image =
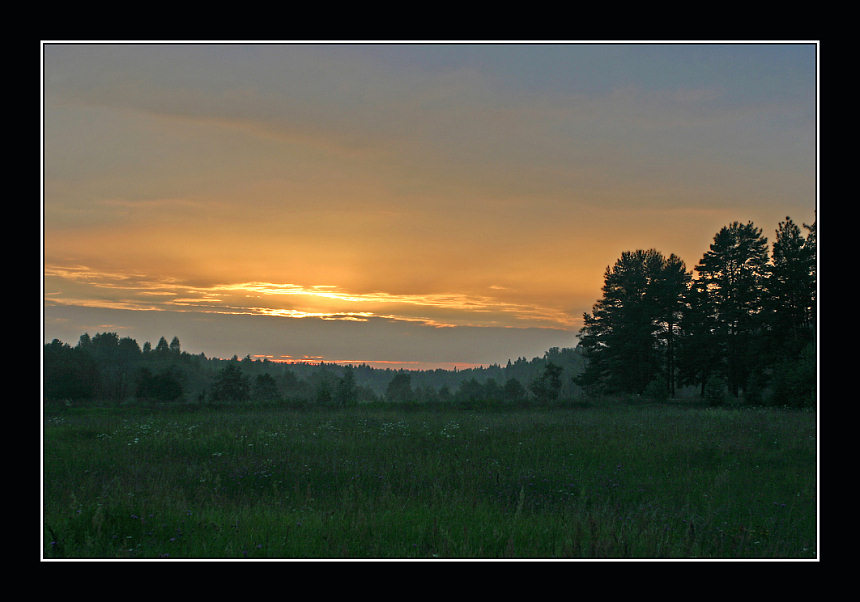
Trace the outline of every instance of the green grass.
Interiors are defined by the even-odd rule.
[[[46,413],[44,427],[43,558],[817,558],[815,413],[784,410],[611,405],[605,407],[497,410],[360,408],[338,409],[217,408],[213,410],[75,409]]]

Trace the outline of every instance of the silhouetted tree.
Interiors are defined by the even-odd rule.
[[[483,398],[487,401],[498,402],[503,400],[503,392],[501,387],[494,378],[488,378],[483,384]]]
[[[468,403],[473,403],[484,400],[484,387],[473,377],[466,380],[461,383],[456,395],[456,399],[461,402]]]
[[[438,395],[436,390],[428,384],[422,384],[413,388],[413,393],[416,400],[420,403],[434,403],[438,401]]]
[[[82,401],[91,399],[95,396],[98,379],[98,371],[97,366],[90,354],[80,347],[72,348],[55,338],[50,344],[44,346],[43,357],[43,392],[46,400],[59,400]]]
[[[284,397],[287,401],[296,402],[304,402],[309,401],[311,397],[310,386],[307,381],[298,377],[294,371],[289,368],[285,368],[281,376],[281,389],[284,393]]]
[[[385,396],[387,401],[400,402],[410,401],[413,397],[413,393],[411,385],[411,378],[409,374],[404,372],[399,372],[392,378],[387,387]]]
[[[520,381],[514,378],[509,378],[505,383],[503,390],[503,397],[505,402],[514,404],[523,402],[526,398],[527,392],[520,382]]]
[[[335,399],[338,404],[344,406],[350,406],[356,404],[358,392],[355,380],[355,376],[351,366],[346,366],[341,377],[338,381],[335,394]]]
[[[156,346],[155,351],[160,354],[164,354],[170,351],[170,348],[165,338],[165,337],[161,336]]]
[[[217,401],[245,401],[249,399],[250,395],[250,385],[248,380],[237,363],[231,361],[219,372],[213,385],[212,392],[212,398]]]
[[[686,295],[691,279],[691,273],[687,271],[684,261],[674,254],[670,254],[657,268],[657,273],[652,284],[655,309],[657,313],[655,323],[658,329],[657,336],[662,342],[665,350],[665,389],[664,393],[671,397],[675,396],[677,342],[680,332],[680,325],[686,306]],[[653,390],[652,395],[661,396],[659,392]]]
[[[688,278],[683,262],[673,254],[667,259],[655,249],[623,252],[612,268],[607,267],[604,275],[603,296],[594,306],[592,314],[584,313],[584,325],[579,334],[580,342],[578,347],[588,360],[584,372],[576,378],[576,384],[585,387],[605,387],[610,390],[639,393],[659,374],[665,374],[667,390],[671,388],[675,366],[675,341]]]
[[[86,351],[90,349],[91,345],[91,339],[88,333],[83,333],[79,338],[77,346],[78,348]]]
[[[805,226],[811,232],[808,238],[803,237],[799,227],[787,216],[785,221],[779,223],[772,249],[772,264],[767,282],[768,298],[766,304],[768,321],[778,354],[794,358],[802,347],[811,340],[815,315],[816,271],[816,256],[814,226]]]
[[[266,373],[257,374],[254,380],[253,391],[253,399],[256,401],[265,401],[263,402],[279,401],[281,397],[275,380],[270,374]]]
[[[140,355],[140,350],[135,340],[127,337],[120,339],[116,333],[107,332],[95,334],[89,342],[81,344],[81,348],[91,355],[99,368],[99,380],[95,396],[104,399],[119,402],[123,400],[129,392],[131,377],[133,366]]]
[[[704,397],[706,384],[712,374],[721,374],[721,354],[716,335],[717,328],[716,317],[709,307],[706,290],[692,285],[685,295],[684,308],[680,321],[681,336],[677,338],[676,353],[679,380],[682,384],[699,385],[700,395]]]
[[[332,402],[335,396],[336,380],[329,368],[325,366],[321,363],[319,367],[312,377],[312,381],[314,390],[314,398],[317,404],[328,404]]]
[[[154,400],[158,401],[171,402],[180,399],[183,395],[183,388],[180,374],[176,368],[170,367],[154,375],[148,367],[142,367],[138,373],[137,383],[135,392],[138,399]]]
[[[714,326],[713,339],[720,353],[722,374],[726,379],[730,393],[737,397],[751,370],[758,365],[761,358],[760,335],[762,327],[765,281],[769,270],[767,240],[752,222],[745,224],[735,222],[717,232],[709,251],[705,253],[696,269],[698,277],[693,284],[704,294],[704,302],[709,316]]]
[[[542,403],[557,401],[561,387],[561,378],[562,368],[549,360],[546,365],[542,374],[531,382],[530,389],[538,401]]]

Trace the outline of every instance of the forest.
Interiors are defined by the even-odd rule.
[[[719,230],[693,271],[676,254],[665,256],[655,249],[627,251],[605,271],[602,296],[585,315],[575,348],[551,348],[541,357],[472,369],[416,371],[377,369],[367,365],[291,364],[245,358],[219,359],[183,352],[179,339],[161,337],[155,346],[110,332],[82,334],[74,346],[56,339],[42,347],[43,400],[47,403],[77,404],[82,402],[227,403],[247,402],[297,405],[347,406],[371,402],[452,403],[475,407],[499,404],[523,405],[568,403],[607,396],[629,396],[657,401],[693,397],[714,405],[729,403],[812,406],[816,403],[817,250],[815,224],[799,227],[788,217],[779,224],[772,247],[755,224],[735,222]]]
[[[626,252],[604,274],[603,296],[585,316],[578,347],[587,359],[585,371],[576,381],[587,389],[673,397],[678,385],[697,386],[702,397],[717,405],[727,397],[749,404],[815,405],[817,374],[816,345],[817,303],[817,268],[816,225],[804,225],[806,236],[790,217],[780,222],[769,254],[768,240],[752,222],[735,222],[720,229],[692,272],[681,258],[652,249]]]
[[[249,402],[295,405],[346,406],[370,402],[420,403],[451,402],[478,404],[485,402],[504,402],[514,404],[572,398],[575,394],[574,375],[581,373],[584,360],[578,350],[552,348],[541,358],[519,358],[503,367],[498,365],[460,370],[408,370],[377,369],[367,365],[340,365],[326,362],[288,364],[250,357],[226,359],[214,358],[183,352],[177,336],[169,344],[163,336],[154,348],[147,342],[141,348],[133,338],[118,338],[117,333],[107,332],[90,336],[85,333],[74,347],[55,339],[44,347],[44,397],[47,402],[78,403],[93,400],[117,403],[129,401],[218,403]],[[562,374],[570,375],[562,381]]]

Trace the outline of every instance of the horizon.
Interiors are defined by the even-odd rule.
[[[692,271],[722,226],[751,220],[772,243],[778,223],[789,215],[798,225],[817,221],[817,43],[442,43],[43,43],[42,342],[58,339],[74,346],[82,333],[114,332],[142,343],[177,336],[188,353],[348,364],[444,367],[485,366],[541,356],[552,347],[574,348],[583,316],[600,297],[604,271],[626,250],[651,248],[678,255]]]

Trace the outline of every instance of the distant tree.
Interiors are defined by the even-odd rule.
[[[43,393],[46,400],[58,400],[81,401],[90,400],[95,396],[98,379],[98,368],[90,354],[80,347],[72,348],[55,338],[50,344],[44,346],[43,357]]]
[[[183,395],[182,377],[176,368],[170,367],[156,374],[152,373],[148,367],[142,367],[138,373],[136,388],[135,394],[138,399],[144,399],[168,402],[179,400]]]
[[[440,403],[448,403],[452,401],[454,397],[450,390],[449,386],[446,384],[440,387],[437,393],[437,398]]]
[[[506,403],[520,403],[525,400],[527,396],[527,392],[520,382],[520,381],[514,378],[508,378],[503,389],[503,398]]]
[[[169,352],[170,348],[165,338],[161,336],[156,346],[155,351],[160,354],[165,354]]]
[[[284,393],[284,398],[289,401],[295,402],[302,401],[307,401],[310,395],[309,390],[309,384],[304,380],[299,378],[293,370],[285,366],[280,379],[281,385],[281,389]]]
[[[456,399],[461,402],[469,403],[473,403],[484,400],[484,387],[473,377],[461,382],[461,383],[456,395]]]
[[[179,355],[181,351],[180,348],[180,342],[177,336],[174,336],[169,345],[169,350],[177,355]]]
[[[341,377],[339,379],[336,386],[335,399],[338,404],[342,406],[351,406],[357,403],[358,390],[356,384],[354,372],[352,366],[346,366]]]
[[[550,361],[546,363],[543,373],[532,381],[529,388],[536,398],[538,402],[545,403],[553,402],[557,400],[561,389],[561,378],[562,368]]]
[[[357,385],[356,390],[356,400],[360,401],[375,402],[380,400],[379,396],[377,394],[371,387],[363,385]]]
[[[413,391],[416,401],[423,403],[434,403],[438,402],[438,395],[436,390],[429,384],[425,383],[414,387]]]
[[[250,397],[250,385],[248,379],[244,374],[238,364],[234,362],[229,362],[218,374],[212,388],[212,398],[217,401],[247,401]]]
[[[96,396],[103,399],[121,402],[130,392],[131,377],[135,363],[141,354],[137,342],[127,337],[120,339],[117,333],[109,332],[95,334],[90,341],[80,347],[90,354],[99,368],[99,379]]]
[[[139,358],[141,350],[135,339],[128,337],[124,337],[118,340],[117,345],[118,352],[131,360],[135,360]]]
[[[119,336],[113,332],[106,332],[102,333],[98,333],[91,338],[91,347],[96,353],[100,353],[107,357],[111,356],[119,345]]]
[[[405,372],[398,372],[387,385],[385,397],[387,401],[398,402],[404,402],[411,401],[413,397],[413,393],[411,385],[411,376]]]
[[[253,389],[253,400],[258,401],[268,402],[275,401],[279,401],[281,397],[275,379],[268,373],[257,374],[254,380]]]
[[[141,358],[142,353],[138,344],[133,338],[127,337],[123,337],[118,340],[115,359],[113,360],[119,381],[117,385],[119,389],[118,393],[119,397],[124,399],[131,394],[133,375],[137,365]]]
[[[91,346],[91,338],[88,333],[83,333],[79,338],[77,348],[84,350],[88,350]]]
[[[328,368],[320,364],[320,366],[313,375],[312,380],[314,391],[314,398],[317,404],[328,404],[333,401],[335,394],[336,380]]]
[[[503,391],[501,387],[494,378],[488,378],[483,384],[483,396],[486,401],[497,402],[503,400]]]

